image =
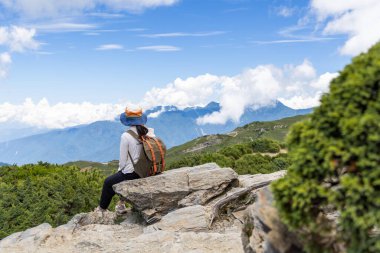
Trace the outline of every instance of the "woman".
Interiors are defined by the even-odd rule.
[[[125,180],[132,180],[140,178],[137,173],[135,173],[133,164],[137,163],[142,147],[141,143],[129,134],[127,131],[131,130],[140,136],[150,135],[148,136],[153,137],[153,129],[149,129],[144,126],[147,121],[147,116],[143,113],[141,108],[126,108],[125,112],[120,114],[120,120],[122,124],[129,127],[121,136],[120,149],[119,169],[117,173],[110,176],[105,179],[103,187],[99,205],[96,209],[96,211],[106,211],[115,193],[112,186]],[[124,203],[120,201],[116,207],[116,212],[120,214],[125,212],[126,210]],[[132,164],[131,158],[134,160]]]

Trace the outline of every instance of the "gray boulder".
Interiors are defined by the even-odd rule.
[[[303,253],[302,246],[296,235],[289,231],[286,225],[281,222],[277,210],[273,205],[273,196],[268,186],[259,190],[256,195],[257,197],[256,201],[246,209],[245,213],[242,237],[243,245],[244,243],[245,252],[266,253]]]
[[[187,231],[195,231],[193,232],[207,231],[209,222],[209,212],[206,207],[199,205],[194,206],[186,207],[171,212],[163,217],[162,220],[148,227],[147,231],[152,230],[178,231],[184,232]]]
[[[142,213],[145,220],[149,223],[155,222],[169,212],[184,206],[199,205],[203,205],[213,198],[219,195],[225,191],[227,187],[237,182],[238,174],[230,168],[220,168],[215,162],[194,167],[187,167],[168,171],[159,175],[136,180],[125,181],[114,186],[115,192],[132,204],[134,208]]]

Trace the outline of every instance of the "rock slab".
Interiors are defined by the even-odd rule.
[[[279,217],[277,210],[273,205],[273,196],[269,187],[261,188],[257,193],[257,198],[254,204],[253,204],[246,209],[244,220],[244,227],[242,237],[246,252],[265,253],[304,253],[302,246],[295,235],[288,230],[287,226],[282,223]]]
[[[220,168],[215,162],[194,167],[186,167],[168,171],[160,175],[129,181],[125,181],[114,186],[115,192],[132,204],[134,208],[138,210],[142,213],[145,220],[149,223],[157,221],[164,215],[180,207],[196,205],[203,205],[213,198],[219,195],[225,191],[227,187],[237,181],[238,176],[236,172],[229,168]]]

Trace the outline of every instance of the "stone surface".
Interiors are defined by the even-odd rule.
[[[82,226],[90,224],[96,224],[113,225],[117,216],[116,217],[116,213],[108,211],[100,212],[102,211],[96,211],[88,213],[83,213],[75,215],[68,224],[76,225],[80,225]]]
[[[290,232],[284,224],[280,220],[277,210],[273,205],[273,197],[269,187],[265,187],[257,192],[257,198],[254,204],[253,204],[247,208],[242,238],[245,249],[246,252],[267,253],[303,253],[301,245],[294,234]]]
[[[44,234],[43,240],[38,240],[36,233],[29,233],[21,239],[22,244],[19,237],[13,239],[12,243],[8,238],[8,244],[0,243],[0,252],[9,253],[96,253],[104,252],[111,253],[126,252],[137,253],[166,252],[171,253],[194,252],[210,252],[242,253],[243,251],[240,237],[240,233],[205,233],[164,231],[160,230],[144,234],[142,228],[127,229],[121,225],[107,225],[93,224],[77,228],[75,231],[65,231],[59,228],[53,229],[40,226],[32,229],[39,234]]]
[[[267,182],[269,183],[285,176],[286,172],[285,170],[281,170],[273,173],[268,174],[264,174],[244,175],[239,175],[238,179],[239,181],[239,186],[242,187],[248,187],[251,185],[262,182]]]
[[[21,252],[37,252],[39,245],[44,242],[44,241],[49,235],[53,230],[50,224],[44,223],[40,225],[26,230],[22,232],[15,233],[7,237],[0,241],[0,252],[7,252],[11,253],[16,252],[14,253]]]
[[[203,205],[216,196],[224,192],[228,186],[237,180],[237,174],[231,168],[221,168],[214,163],[210,163],[194,167],[187,167],[168,171],[162,174],[153,177],[149,177],[137,180],[125,181],[114,186],[115,192],[120,195],[134,206],[134,208],[142,212],[146,221],[150,223],[157,221],[164,215],[171,211],[183,206],[188,206],[200,204]]]
[[[207,231],[209,222],[209,214],[207,208],[203,206],[199,205],[182,208],[172,212],[164,216],[161,221],[151,226],[151,230],[180,231],[180,232],[193,231],[197,232],[202,231]]]
[[[111,253],[128,252],[137,253],[152,252],[177,253],[188,252],[192,253],[225,252],[229,253],[252,252],[254,248],[257,253],[264,252],[296,252],[291,237],[278,219],[276,211],[271,205],[272,200],[269,190],[256,189],[252,191],[250,186],[259,183],[268,183],[282,176],[285,172],[277,172],[272,174],[239,176],[240,184],[237,180],[237,175],[232,169],[221,169],[215,163],[191,168],[185,168],[169,171],[154,177],[125,182],[117,185],[114,189],[134,205],[125,215],[117,216],[112,212],[96,212],[77,214],[66,224],[53,228],[48,224],[42,224],[36,227],[9,236],[0,241],[0,253],[11,253],[94,253],[107,252]],[[210,224],[210,213],[213,207],[219,201],[244,190],[248,191],[247,195],[228,202],[214,222]],[[150,225],[147,221],[156,222]]]

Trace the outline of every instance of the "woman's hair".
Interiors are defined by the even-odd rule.
[[[145,136],[148,132],[148,128],[144,127],[146,126],[140,125],[136,125],[137,132],[140,137],[143,136]]]

